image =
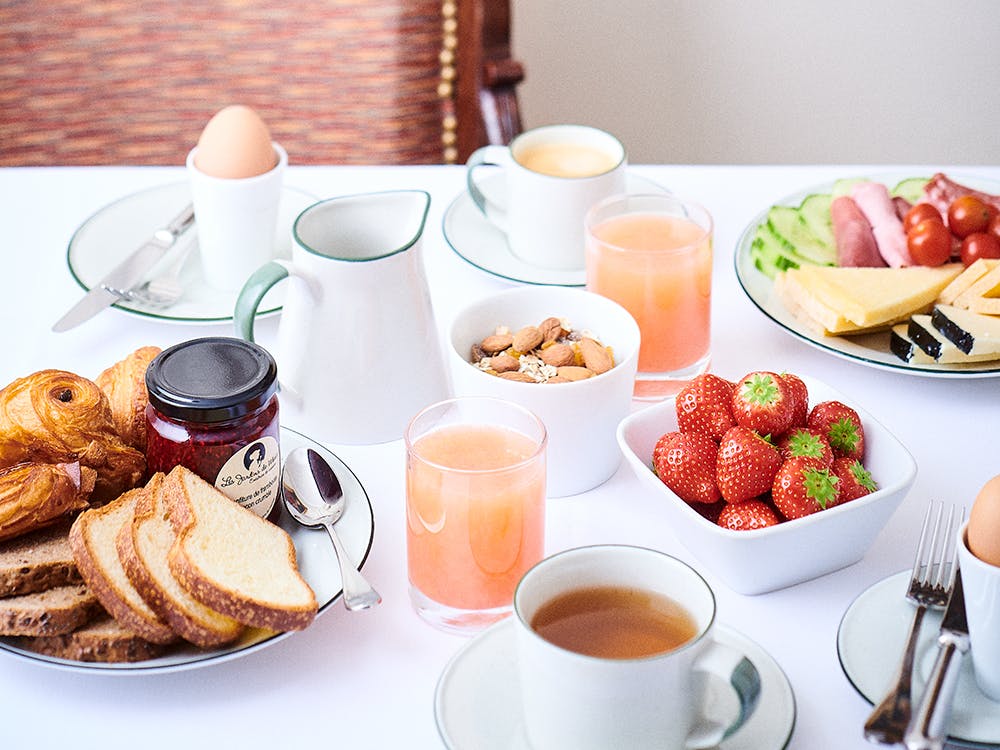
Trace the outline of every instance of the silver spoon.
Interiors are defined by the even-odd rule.
[[[321,455],[312,449],[301,447],[292,451],[286,459],[282,473],[282,494],[286,507],[294,519],[302,525],[313,527],[324,526],[333,543],[340,567],[345,607],[352,611],[370,608],[381,602],[381,596],[371,586],[351,562],[333,526],[343,513],[345,501],[340,483],[334,471]]]

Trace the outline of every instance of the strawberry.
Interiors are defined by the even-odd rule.
[[[809,398],[808,389],[804,381],[796,375],[787,372],[779,374],[782,380],[791,392],[793,405],[792,410],[793,414],[791,424],[793,427],[806,425],[809,402]]]
[[[838,504],[848,502],[876,491],[878,488],[870,473],[857,459],[845,457],[838,457],[833,461],[832,469],[839,480],[840,495]]]
[[[752,530],[780,524],[780,519],[772,508],[767,503],[754,499],[738,503],[728,503],[722,510],[718,517],[717,524],[722,527],[737,531]]]
[[[754,431],[746,427],[736,426],[726,432],[719,446],[716,468],[716,481],[721,494],[728,502],[735,503],[757,497],[770,489],[775,475],[782,462],[780,454],[777,448]]]
[[[807,426],[819,430],[827,436],[835,456],[845,456],[863,460],[865,445],[864,430],[859,416],[856,411],[839,401],[826,401],[815,405],[810,412],[807,421]]]
[[[784,460],[796,456],[810,457],[819,459],[827,466],[833,465],[834,457],[832,449],[825,435],[817,430],[806,427],[793,427],[779,439],[778,447]]]
[[[727,430],[736,424],[732,414],[731,403],[734,383],[710,373],[705,373],[696,377],[681,389],[675,400],[678,428],[683,432],[702,432],[719,441]]]
[[[749,373],[736,383],[733,394],[732,405],[734,419],[738,425],[757,431],[762,435],[779,436],[792,426],[793,410],[794,405],[791,391],[779,375],[772,372],[760,371]]]
[[[772,488],[772,501],[782,515],[789,520],[799,518],[825,509],[838,503],[838,487],[839,481],[830,468],[821,464],[817,458],[793,457],[784,462],[775,476]]]
[[[700,433],[669,432],[661,436],[654,447],[653,456],[653,466],[657,475],[675,494],[688,503],[715,503],[721,496],[715,480],[715,468],[718,446],[710,437]]]

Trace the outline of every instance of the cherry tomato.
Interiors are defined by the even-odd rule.
[[[987,231],[992,234],[1000,238],[1000,210],[994,214],[990,221]]]
[[[971,195],[964,195],[952,202],[948,211],[948,226],[955,235],[962,239],[974,233],[980,233],[986,231],[991,218],[991,207],[975,196]]]
[[[920,223],[925,220],[936,220],[942,223],[944,220],[939,210],[934,206],[928,203],[917,203],[910,208],[903,219],[904,232],[908,232],[914,228]]]
[[[960,254],[963,263],[966,267],[981,258],[1000,259],[1000,238],[993,234],[985,232],[977,232],[969,235],[963,239]]]
[[[907,235],[907,246],[914,263],[926,266],[940,266],[950,258],[952,250],[952,237],[950,232],[941,220],[927,219],[916,225]]]

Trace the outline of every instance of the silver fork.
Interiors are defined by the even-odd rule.
[[[180,275],[192,250],[196,244],[190,237],[186,246],[180,249],[168,267],[161,273],[138,286],[124,292],[123,296],[130,300],[138,302],[151,307],[160,308],[167,307],[175,303],[183,294],[184,290],[179,281]]]
[[[957,530],[964,516],[964,509],[956,519],[956,508],[949,506],[946,522],[944,503],[937,504],[937,512],[930,529],[935,507],[933,502],[928,508],[923,521],[906,598],[916,605],[902,658],[898,668],[894,684],[890,691],[874,710],[864,725],[864,736],[868,741],[883,744],[899,744],[902,740],[912,712],[911,689],[914,655],[924,615],[928,608],[941,609],[946,605],[954,580]]]

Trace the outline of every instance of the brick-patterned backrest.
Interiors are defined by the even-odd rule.
[[[288,152],[291,164],[426,163],[459,160],[487,139],[507,140],[519,126],[516,114],[504,132],[486,132],[480,95],[463,94],[464,87],[492,85],[512,94],[521,70],[501,81],[484,80],[481,72],[497,65],[497,44],[485,44],[500,18],[501,34],[509,34],[508,0],[174,0],[154,3],[143,0],[15,0],[0,3],[0,165],[181,164],[210,117],[226,104],[241,103],[256,109]],[[505,38],[498,49],[501,58],[510,56]],[[462,111],[462,101],[473,104],[476,111]]]

